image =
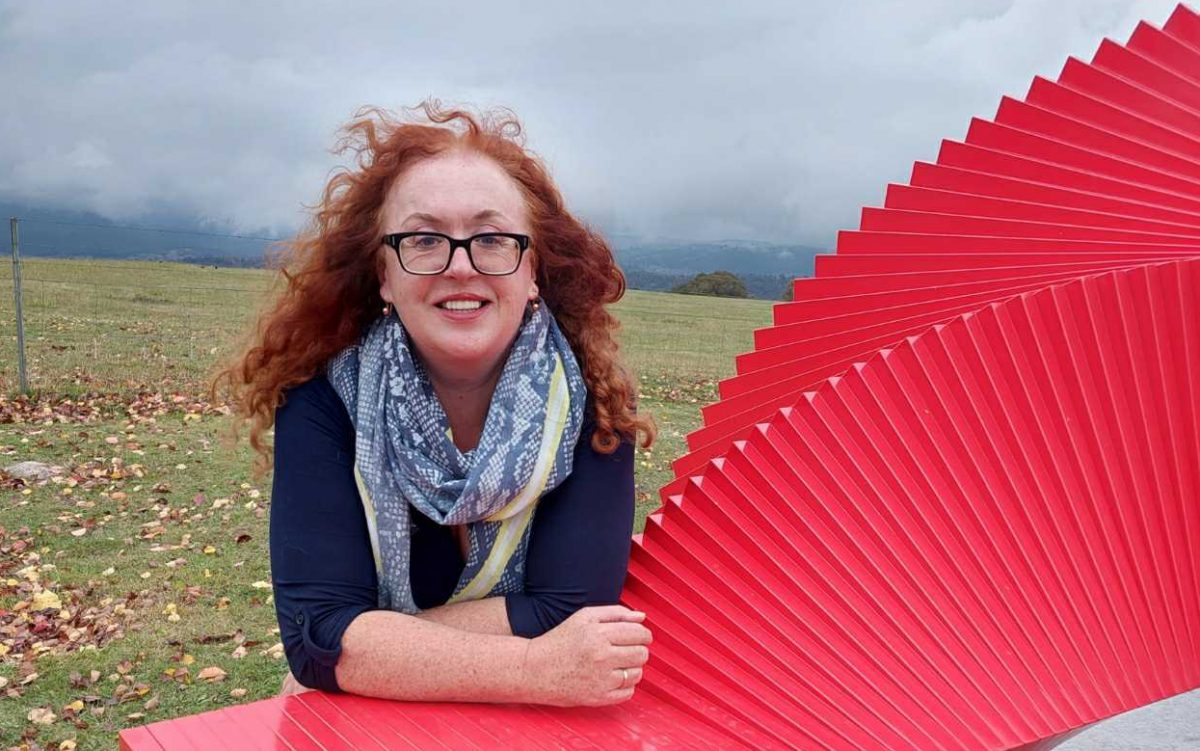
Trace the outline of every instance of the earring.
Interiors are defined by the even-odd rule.
[[[382,315],[385,317],[389,317],[391,314],[391,304],[386,302],[382,308]]]
[[[532,311],[537,312],[540,308],[540,299],[534,299],[530,301]]]

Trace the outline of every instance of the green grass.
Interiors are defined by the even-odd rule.
[[[120,728],[273,696],[287,667],[270,649],[279,642],[270,594],[267,543],[269,478],[254,479],[249,447],[224,443],[229,419],[201,398],[213,363],[235,345],[271,293],[271,276],[262,270],[218,269],[164,263],[31,260],[24,263],[24,309],[34,406],[0,401],[0,421],[7,412],[19,421],[0,424],[0,468],[27,459],[61,465],[66,473],[56,481],[24,488],[0,475],[0,652],[0,744],[0,748],[54,748],[73,740],[79,749],[113,749]],[[656,416],[660,442],[637,455],[638,527],[657,504],[657,489],[671,478],[670,462],[684,451],[686,434],[700,425],[700,406],[715,399],[717,381],[733,374],[734,356],[752,348],[752,330],[769,324],[771,304],[632,291],[616,308],[626,359],[640,379],[643,409]],[[11,279],[0,285],[0,395],[16,391],[15,334]],[[64,610],[37,625],[27,606],[38,591],[58,594]],[[56,716],[49,725],[30,722],[28,713],[42,707]],[[210,683],[197,678],[207,666],[225,670],[223,681]],[[240,640],[246,656],[233,657]]]
[[[183,390],[196,390],[214,361],[234,348],[257,310],[270,299],[272,276],[264,270],[217,268],[160,262],[83,261],[66,259],[26,259],[22,264],[23,313],[29,380],[34,391],[50,394],[76,394],[96,390],[123,392],[161,389],[164,384]],[[12,278],[7,268],[0,278],[0,324],[5,346],[0,362],[0,392],[13,392],[17,386],[16,335]]]

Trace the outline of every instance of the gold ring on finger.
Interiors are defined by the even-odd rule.
[[[628,681],[628,670],[624,668],[621,668],[622,676],[622,680],[620,688],[625,688]]]

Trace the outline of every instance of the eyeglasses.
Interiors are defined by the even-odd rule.
[[[383,243],[393,248],[404,271],[417,275],[436,275],[445,272],[452,262],[454,251],[460,247],[464,248],[473,269],[480,274],[498,276],[513,274],[519,267],[523,253],[529,248],[530,236],[510,233],[482,233],[461,240],[440,233],[424,232],[406,232],[385,235],[382,239]]]

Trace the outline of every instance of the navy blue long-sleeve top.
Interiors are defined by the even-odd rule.
[[[353,475],[354,429],[346,408],[325,376],[321,375],[287,391],[275,417],[274,470],[269,539],[274,598],[284,648],[293,676],[304,686],[338,693],[334,669],[341,652],[341,636],[354,617],[377,608],[377,577],[366,519]],[[533,518],[527,555],[524,592],[506,595],[506,610],[512,633],[529,639],[547,632],[583,606],[616,603],[622,588],[629,555],[634,503],[633,445],[625,440],[612,455],[599,454],[590,446],[594,423],[588,408],[569,477],[541,499]],[[453,592],[465,564],[451,528],[437,524],[414,508],[410,575],[415,604],[423,610],[444,604]]]

